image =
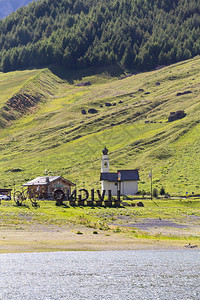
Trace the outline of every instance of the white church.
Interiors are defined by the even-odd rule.
[[[100,176],[102,192],[104,190],[106,191],[106,195],[108,195],[108,190],[111,190],[112,195],[115,196],[117,195],[117,190],[120,190],[120,194],[123,195],[133,195],[137,193],[138,192],[138,188],[139,174],[138,169],[130,170],[119,170],[115,173],[113,173],[109,172],[109,162],[108,151],[106,147],[105,147],[102,152],[103,154],[101,162],[101,176]]]

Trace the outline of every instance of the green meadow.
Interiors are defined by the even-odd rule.
[[[132,206],[121,206],[121,208],[56,206],[54,201],[39,201],[39,207],[35,208],[27,201],[17,208],[14,201],[2,201],[0,207],[1,229],[12,229],[19,232],[35,226],[56,226],[57,230],[68,227],[76,233],[84,232],[85,229],[91,230],[91,234],[103,232],[105,236],[118,234],[126,238],[174,241],[183,245],[189,242],[197,244],[199,240],[200,201],[198,197],[186,197],[186,191],[188,196],[200,194],[199,170],[200,126],[199,120],[200,106],[200,56],[190,60],[168,66],[149,72],[130,75],[116,66],[102,69],[90,69],[83,72],[67,71],[59,67],[20,71],[0,74],[0,171],[2,188],[21,189],[22,184],[38,176],[48,175],[61,175],[76,184],[77,188],[100,189],[100,171],[102,151],[105,146],[109,149],[110,171],[114,172],[120,169],[138,168],[140,176],[139,190],[148,195],[124,200],[130,204],[140,201],[144,202],[144,207]],[[15,96],[20,105],[21,94],[38,99],[26,112],[14,109],[8,105],[10,99]],[[160,190],[163,186],[166,193],[170,193],[171,198],[150,199],[151,182],[148,175],[151,169],[153,177],[153,188]],[[171,111],[185,110],[185,118],[172,122],[167,122]],[[159,227],[149,224],[155,220],[168,221],[184,226],[179,228],[164,224]],[[140,229],[137,224],[149,220],[148,229]],[[95,109],[96,113],[89,113],[89,109]],[[83,85],[82,82],[90,82],[90,85]]]
[[[19,207],[15,205],[14,201],[2,201],[0,208],[1,222],[1,230],[25,231],[33,226],[40,228],[54,226],[54,230],[60,231],[63,228],[67,228],[77,234],[82,233],[87,229],[94,233],[103,233],[108,236],[117,233],[121,236],[133,238],[148,239],[170,240],[197,243],[199,242],[199,233],[200,201],[196,199],[176,199],[172,200],[160,199],[153,201],[149,199],[143,199],[144,207],[132,206],[116,208],[94,207],[68,207],[67,205],[59,206],[55,206],[55,201],[39,201],[39,207],[34,208],[28,200],[24,205]],[[138,227],[141,223],[148,221],[148,228],[142,228]],[[139,199],[138,197],[131,202],[136,204]],[[170,224],[160,223],[167,220]],[[157,220],[157,223],[153,223]]]
[[[100,169],[102,150],[105,146],[109,149],[110,170],[139,168],[140,177],[139,189],[150,193],[150,182],[148,175],[151,168],[153,175],[153,186],[159,190],[163,186],[170,195],[182,196],[196,194],[200,192],[199,174],[200,162],[199,157],[200,139],[199,135],[200,129],[199,117],[200,107],[200,60],[199,56],[193,59],[162,68],[149,72],[129,75],[123,70],[111,67],[96,70],[92,69],[83,72],[67,71],[57,67],[37,70],[29,70],[6,73],[0,73],[0,104],[1,108],[0,119],[1,128],[0,135],[0,163],[1,187],[9,188],[15,185],[17,189],[25,182],[39,176],[43,176],[46,169],[49,175],[61,175],[75,183],[79,187],[100,188]],[[8,107],[5,112],[5,105],[11,97],[24,94],[34,96],[41,100],[24,113],[16,112]],[[187,114],[185,118],[172,122],[167,122],[170,112],[182,110]],[[83,82],[89,81],[92,85],[82,86],[76,86]],[[95,114],[88,113],[88,109],[97,109]],[[190,93],[177,95],[186,91]],[[105,106],[108,102],[112,106]],[[83,108],[87,114],[82,113]],[[9,117],[13,114],[14,118]]]

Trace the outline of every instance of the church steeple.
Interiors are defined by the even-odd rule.
[[[108,149],[105,147],[102,152],[103,154],[101,162],[101,173],[109,173],[109,162],[108,153]]]
[[[108,149],[105,147],[102,151],[103,155],[107,155],[108,153]]]

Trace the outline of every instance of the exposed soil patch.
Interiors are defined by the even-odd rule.
[[[111,233],[107,234],[103,231],[98,231],[98,234],[93,234],[93,229],[88,229],[77,227],[61,229],[59,227],[51,227],[50,230],[42,226],[42,228],[29,228],[29,227],[17,230],[15,229],[0,230],[0,253],[26,252],[53,251],[66,251],[83,250],[81,251],[90,250],[99,250],[103,251],[110,250],[129,250],[160,249],[166,249],[183,248],[186,242],[174,241],[166,243],[160,240],[144,240],[123,236],[118,233]],[[83,234],[76,234],[79,228]]]
[[[29,109],[33,107],[39,102],[40,102],[41,98],[38,96],[29,95],[24,93],[25,94],[17,94],[8,100],[6,104],[8,108],[11,108],[23,114],[24,113],[26,113]]]
[[[63,226],[55,225],[33,224],[29,226],[23,225],[19,227],[14,225],[0,228],[0,253],[11,252],[23,252],[54,251],[81,250],[134,250],[138,249],[142,250],[147,249],[168,249],[182,248],[186,245],[186,240],[168,240],[166,241],[158,238],[156,239],[143,239],[114,232],[111,230],[106,231],[102,230],[96,230],[98,234],[94,234],[94,228],[87,228],[81,225],[75,225],[68,223]],[[181,226],[181,225],[168,221],[156,219],[142,219],[133,224],[133,220],[134,216],[123,216],[119,215],[118,218],[124,221],[131,221],[133,227],[144,224],[147,226],[154,225],[158,226],[158,221],[161,226]],[[174,228],[173,233],[179,234],[179,229]],[[190,240],[187,243],[188,243],[196,245],[196,241]],[[171,231],[165,233],[170,235],[172,229],[168,229]],[[129,223],[123,226],[130,226]],[[79,232],[83,234],[76,234]]]

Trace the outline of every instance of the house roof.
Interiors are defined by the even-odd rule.
[[[101,173],[100,180],[105,180],[113,182],[122,181],[136,181],[140,180],[139,178],[139,174],[138,169],[133,169],[135,170],[118,170],[118,172],[116,173]]]
[[[75,184],[64,178],[60,176],[46,176],[42,177],[38,177],[22,185],[24,186],[41,185],[47,185],[52,182],[57,181],[55,180],[61,179],[68,183],[69,185],[74,186],[75,186]]]

